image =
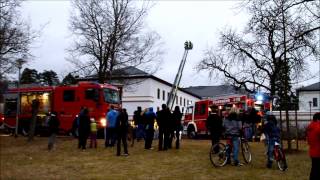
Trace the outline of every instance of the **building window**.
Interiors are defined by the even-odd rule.
[[[165,101],[165,91],[163,89],[163,96],[162,94],[163,98],[163,101]]]
[[[187,106],[189,106],[189,100],[187,100]]]
[[[313,107],[318,107],[318,103],[317,98],[313,98]]]
[[[160,89],[158,87],[157,92],[157,98],[160,99]]]
[[[186,99],[184,97],[184,106],[186,106]]]
[[[178,96],[175,97],[176,103],[178,106]]]
[[[168,91],[167,96],[168,101],[169,99],[170,93]]]
[[[180,106],[182,106],[182,97],[180,97]]]

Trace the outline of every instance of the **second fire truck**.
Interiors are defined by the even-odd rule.
[[[216,99],[215,100],[209,99],[198,101],[192,106],[188,107],[183,120],[184,131],[188,136],[189,138],[193,138],[199,135],[207,135],[208,131],[206,127],[206,121],[209,115],[210,111],[210,107],[214,105],[218,106],[219,111],[218,112],[221,117],[224,117],[227,112],[231,110],[231,108],[235,109],[238,111],[242,110],[242,111],[246,110],[251,107],[255,108],[261,112],[266,109],[270,109],[270,103],[267,101],[261,101],[254,98],[251,98],[245,95],[241,96],[235,96],[226,98]]]

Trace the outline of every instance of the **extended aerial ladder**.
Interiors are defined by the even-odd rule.
[[[174,102],[177,94],[178,86],[179,86],[183,71],[186,62],[187,54],[188,56],[188,51],[192,49],[193,47],[193,43],[192,45],[191,41],[186,41],[184,44],[184,49],[185,49],[179,68],[177,74],[175,78],[174,83],[170,92],[169,97],[167,101],[167,106],[171,111],[173,108]]]

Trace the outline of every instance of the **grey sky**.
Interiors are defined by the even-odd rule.
[[[207,73],[197,73],[194,68],[196,63],[202,58],[204,49],[213,46],[218,42],[219,31],[224,29],[228,25],[240,31],[248,19],[244,12],[234,8],[240,1],[156,1],[154,6],[149,12],[147,19],[148,28],[157,31],[160,35],[164,44],[165,53],[163,57],[163,62],[161,68],[155,75],[160,78],[172,83],[179,65],[184,50],[183,43],[187,40],[191,40],[194,45],[194,49],[190,51],[184,71],[181,84],[183,87],[202,85],[216,85],[221,84],[224,80],[209,79]],[[27,1],[23,3],[22,14],[24,18],[30,20],[34,29],[39,29],[41,25],[47,24],[40,39],[34,46],[36,46],[32,51],[36,58],[27,65],[39,71],[48,70],[54,70],[62,77],[70,71],[71,66],[65,59],[67,56],[66,48],[68,48],[71,42],[70,33],[68,29],[69,23],[69,14],[71,7],[69,1]],[[317,77],[299,84],[300,85],[307,85],[320,80]],[[318,64],[310,68],[310,74],[314,74],[320,70]]]

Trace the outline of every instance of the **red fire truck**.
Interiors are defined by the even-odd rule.
[[[81,107],[88,107],[90,117],[95,119],[99,130],[106,126],[106,122],[105,115],[110,105],[114,105],[117,108],[121,106],[120,101],[120,92],[118,88],[109,84],[100,84],[93,82],[80,82],[76,85],[55,86],[43,87],[43,86],[9,89],[5,96],[4,114],[5,116],[4,124],[6,128],[14,129],[16,125],[17,101],[18,94],[20,93],[20,111],[18,117],[18,128],[19,132],[27,132],[29,128],[31,117],[32,119],[32,101],[36,98],[39,102],[39,110],[37,116],[36,130],[39,132],[46,126],[45,122],[46,114],[55,111],[60,121],[60,125],[61,133],[67,133],[71,132],[74,119],[79,114]]]
[[[214,100],[210,99],[203,100],[195,102],[195,105],[188,107],[184,117],[183,123],[184,129],[189,138],[193,138],[199,135],[207,135],[208,131],[206,127],[206,121],[209,115],[211,106],[214,105],[218,106],[219,111],[219,115],[223,117],[229,111],[233,108],[237,111],[246,110],[250,107],[254,107],[261,112],[262,110],[266,109],[270,109],[270,103],[266,101],[264,102],[244,95],[242,96],[236,96]]]

